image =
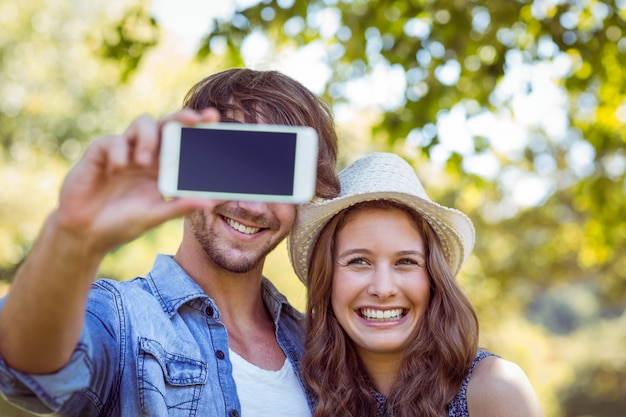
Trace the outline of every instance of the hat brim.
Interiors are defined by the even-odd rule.
[[[410,194],[386,191],[349,195],[300,206],[292,232],[289,236],[287,241],[289,256],[295,271],[300,280],[306,284],[311,253],[319,235],[327,223],[339,212],[361,202],[376,200],[388,200],[397,202],[420,213],[430,225],[439,237],[452,272],[455,276],[469,256],[473,248],[475,239],[475,231],[471,220],[462,212]]]

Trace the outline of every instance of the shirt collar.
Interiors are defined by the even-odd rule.
[[[287,314],[298,321],[302,318],[302,314],[290,305],[286,297],[278,291],[271,281],[264,277],[263,276],[261,292],[264,304],[273,318],[275,325],[278,325],[281,315],[282,314]]]
[[[163,310],[171,317],[185,303],[198,298],[209,298],[198,285],[170,255],[165,255],[159,254],[156,259],[151,271],[147,276],[148,281],[153,293],[158,300]]]
[[[158,300],[163,310],[171,317],[184,304],[195,299],[203,298],[215,308],[213,301],[170,255],[158,254],[152,269],[147,278],[154,295]],[[263,277],[261,290],[264,303],[277,324],[282,313],[286,313],[295,318],[300,319],[302,314],[291,306],[285,296],[279,292],[276,288],[267,278]]]

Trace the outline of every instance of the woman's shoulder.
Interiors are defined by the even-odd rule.
[[[528,378],[520,366],[497,356],[485,356],[474,368],[468,385],[467,398],[470,417],[493,417],[505,415],[512,417],[543,417],[544,413],[541,409],[537,396]]]

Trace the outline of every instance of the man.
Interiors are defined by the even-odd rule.
[[[93,142],[65,180],[57,209],[50,214],[32,250],[17,274],[0,311],[0,391],[15,404],[33,412],[73,416],[242,416],[287,416],[310,415],[309,405],[298,377],[298,361],[302,351],[302,318],[261,274],[265,257],[287,234],[295,218],[295,205],[286,204],[182,198],[165,201],[157,190],[159,127],[170,119],[189,124],[223,121],[312,126],[320,137],[316,196],[335,197],[340,187],[335,172],[337,140],[329,107],[300,84],[278,72],[235,69],[209,76],[192,88],[185,99],[183,110],[156,121],[148,117],[137,118],[122,135],[105,137]],[[185,215],[182,243],[174,257],[159,255],[147,277],[121,282],[106,280],[92,281],[105,254],[167,220]]]

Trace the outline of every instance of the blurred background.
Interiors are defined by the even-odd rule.
[[[161,115],[178,109],[187,90],[204,76],[231,67],[280,70],[297,79],[334,106],[340,140],[339,168],[370,151],[393,151],[413,163],[432,199],[466,212],[477,226],[477,248],[458,278],[476,308],[481,322],[481,346],[521,365],[540,396],[547,417],[617,417],[626,415],[626,110],[626,0],[521,0],[499,1],[469,0],[243,0],[91,0],[31,0],[0,4],[0,295],[10,289],[12,277],[28,252],[48,212],[54,208],[61,181],[89,141],[100,135],[120,132],[139,114]],[[173,253],[180,239],[181,222],[176,219],[108,255],[99,275],[122,280],[147,273],[156,252]],[[298,308],[303,309],[306,292],[292,272],[283,246],[267,260],[266,273]],[[0,416],[29,416],[0,400]]]

